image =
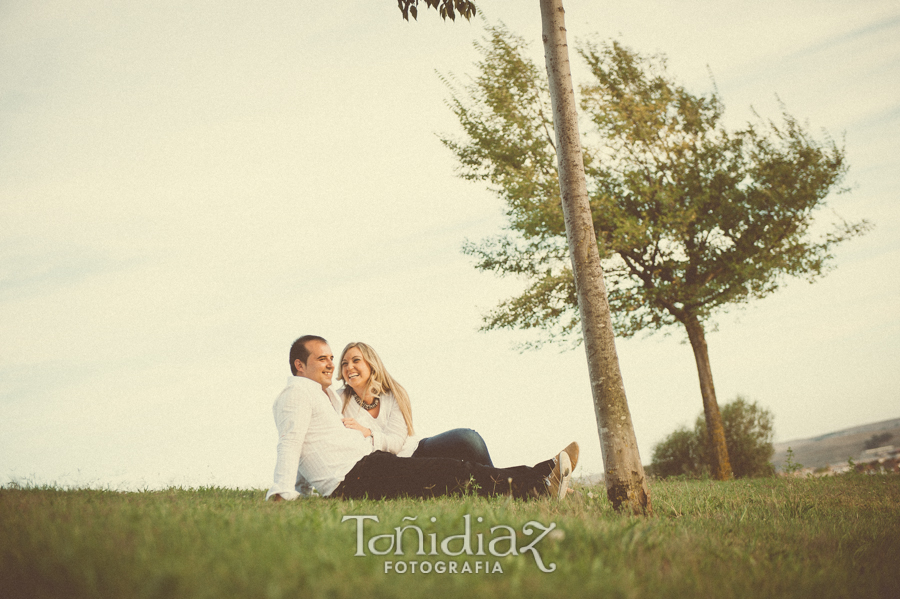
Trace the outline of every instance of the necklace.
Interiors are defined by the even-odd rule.
[[[355,400],[361,407],[367,411],[371,411],[378,407],[380,403],[380,398],[376,396],[371,404],[368,404],[361,399],[355,391],[356,390],[351,389],[351,391]]]

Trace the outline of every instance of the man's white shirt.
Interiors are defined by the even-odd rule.
[[[366,439],[356,430],[346,428],[343,424],[339,412],[341,406],[337,397],[330,389],[323,391],[321,385],[304,377],[291,376],[272,407],[279,436],[273,486],[267,491],[266,500],[276,493],[291,501],[304,493],[308,485],[312,485],[323,495],[330,495],[358,461],[373,451],[372,441]]]

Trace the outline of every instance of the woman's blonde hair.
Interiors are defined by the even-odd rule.
[[[343,376],[343,364],[346,353],[353,348],[357,348],[371,370],[368,389],[374,396],[379,396],[387,392],[391,392],[396,400],[407,427],[408,435],[414,434],[409,396],[404,387],[397,382],[387,371],[378,355],[372,347],[362,342],[351,342],[342,350],[338,364],[338,378],[345,384],[341,391],[343,400],[342,407],[342,413],[354,395],[353,391]]]

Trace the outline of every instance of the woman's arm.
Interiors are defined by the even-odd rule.
[[[342,415],[344,419],[345,426],[359,431],[365,437],[371,439],[374,449],[396,454],[403,448],[408,436],[406,424],[395,398],[390,392],[380,397],[381,406],[378,418],[363,417],[364,411],[352,402],[348,403]]]
[[[375,449],[397,454],[402,448],[408,437],[407,426],[399,407],[392,393],[387,393],[381,397],[381,411],[376,422],[381,425],[381,430],[373,430],[373,444]]]
[[[372,430],[362,425],[353,418],[347,417],[343,417],[342,422],[346,428],[347,428],[359,431],[366,439],[372,435]]]

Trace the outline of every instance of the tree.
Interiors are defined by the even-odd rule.
[[[565,230],[571,252],[571,262],[590,375],[592,391],[606,474],[607,494],[616,511],[627,505],[634,513],[652,514],[649,488],[644,475],[615,349],[612,323],[599,255],[597,250],[586,186],[565,32],[564,13],[561,0],[540,0],[547,72],[551,83],[551,99],[556,139],[560,149],[558,156],[559,176],[559,191],[563,199],[562,209],[565,214]],[[465,0],[441,0],[440,15],[455,20],[454,6],[468,19],[476,13],[474,4]],[[397,0],[405,20],[410,12],[417,20],[417,0]],[[425,0],[427,6],[437,8],[439,0]]]
[[[569,59],[562,0],[541,0],[542,31],[557,152],[558,184],[578,310],[582,327],[596,418],[604,465],[607,495],[616,511],[626,507],[636,514],[653,514],[650,494],[640,458],[617,356],[610,311],[589,203]]]
[[[426,7],[433,8],[439,11],[440,16],[445,20],[449,17],[454,22],[457,13],[469,20],[476,14],[476,7],[474,3],[468,0],[424,0]],[[402,14],[404,19],[408,21],[410,13],[416,21],[419,0],[398,0],[398,6]]]
[[[774,433],[773,425],[774,419],[770,411],[738,395],[735,400],[723,406],[721,412],[725,437],[734,476],[738,478],[768,476],[775,472],[771,460],[775,450],[772,441]],[[653,448],[651,469],[654,475],[662,477],[680,475],[697,476],[710,470],[713,461],[706,442],[706,420],[702,413],[697,419],[693,431],[681,427]]]
[[[584,162],[596,241],[603,264],[614,327],[621,337],[675,325],[683,326],[695,355],[715,479],[728,479],[731,472],[705,337],[708,322],[716,311],[773,293],[788,276],[804,277],[812,281],[827,271],[835,245],[868,230],[868,223],[839,221],[820,237],[810,233],[816,217],[845,176],[844,150],[829,138],[819,143],[786,111],[781,123],[759,120],[733,132],[721,123],[724,107],[716,91],[702,96],[689,93],[667,73],[664,56],[644,57],[617,42],[582,44],[578,51],[592,74],[592,83],[581,86],[581,105],[592,125],[585,144]],[[507,234],[465,245],[463,251],[477,258],[476,268],[524,278],[529,284],[522,294],[505,301],[485,316],[483,329],[514,328],[545,330],[547,338],[525,345],[532,348],[551,341],[579,343],[577,297],[565,239],[564,219],[553,163],[557,148],[551,130],[547,83],[524,53],[528,44],[502,26],[488,27],[486,43],[476,45],[482,54],[478,76],[460,91],[450,79],[451,107],[461,124],[466,137],[441,139],[458,159],[461,178],[486,182],[506,202]]]

